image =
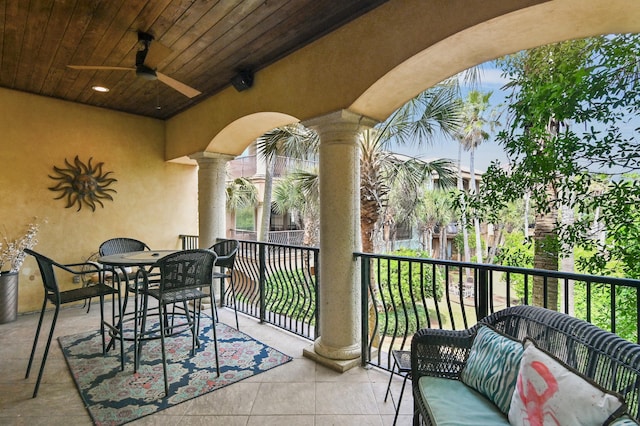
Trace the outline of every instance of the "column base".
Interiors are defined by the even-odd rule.
[[[361,357],[346,360],[332,359],[319,354],[315,350],[315,345],[312,344],[308,347],[303,349],[303,356],[331,369],[340,373],[343,373],[353,368],[361,365]]]

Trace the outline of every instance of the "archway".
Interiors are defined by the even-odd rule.
[[[261,112],[247,115],[240,118],[229,124],[213,138],[207,147],[206,151],[211,152],[222,152],[234,155],[239,155],[256,139],[269,130],[300,121],[291,115],[275,112]]]
[[[568,0],[564,1],[552,1],[525,8],[485,21],[454,34],[430,46],[398,65],[373,84],[349,107],[351,111],[383,121],[396,109],[422,91],[453,75],[472,67],[514,52],[560,41],[604,34],[640,32],[640,3],[628,0],[594,1]]]

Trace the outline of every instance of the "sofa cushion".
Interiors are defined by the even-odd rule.
[[[465,383],[485,396],[495,404],[506,415],[509,411],[519,369],[523,350],[522,342],[514,340],[487,326],[481,326],[478,330],[470,351],[467,362],[461,373],[461,380]]]
[[[627,414],[624,415],[616,419],[608,425],[611,426],[635,426],[639,424],[638,422],[633,419]]]
[[[492,402],[470,387],[458,380],[428,376],[422,376],[418,382],[421,395],[435,425],[446,426],[509,425],[507,418]]]
[[[623,413],[626,407],[620,395],[611,393],[585,378],[556,358],[535,346],[531,340],[526,339],[519,373],[508,416],[510,423],[514,425],[549,424],[594,426],[605,424]]]

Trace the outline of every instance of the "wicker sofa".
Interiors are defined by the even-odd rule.
[[[497,335],[511,337],[519,347],[521,341],[532,339],[540,350],[552,355],[565,364],[578,376],[582,375],[589,381],[617,394],[623,405],[615,415],[616,420],[610,424],[634,424],[639,414],[640,374],[640,345],[631,343],[580,319],[542,308],[529,306],[514,306],[495,313],[481,320],[471,329],[454,331],[435,329],[420,329],[413,337],[411,348],[412,380],[414,403],[414,425],[457,424],[510,424],[505,412],[500,413],[495,404],[481,402],[499,415],[490,414],[488,418],[479,416],[474,412],[475,402],[469,403],[469,398],[486,398],[475,390],[469,391],[461,376],[472,351],[474,339],[483,325],[489,325],[482,331],[490,329]],[[521,378],[517,378],[518,388],[522,394]],[[445,392],[438,389],[438,383],[446,386]]]

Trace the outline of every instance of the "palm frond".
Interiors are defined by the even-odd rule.
[[[387,120],[377,127],[383,140],[388,141],[394,141],[401,144],[431,144],[437,136],[442,135],[450,138],[457,132],[461,123],[461,104],[459,98],[457,81],[450,80],[427,90],[419,94],[393,113]]]
[[[319,204],[319,192],[318,177],[316,173],[308,171],[296,170],[289,174],[275,185],[273,192],[273,202],[274,210],[279,214],[289,211],[294,211],[304,212],[310,209],[317,209]]]
[[[298,123],[273,129],[265,133],[256,140],[256,146],[259,154],[264,158],[268,160],[278,155],[301,159],[316,159],[319,146],[319,137],[316,132]]]
[[[258,191],[256,187],[252,182],[245,178],[239,177],[228,183],[226,187],[226,207],[233,211],[257,205]]]

